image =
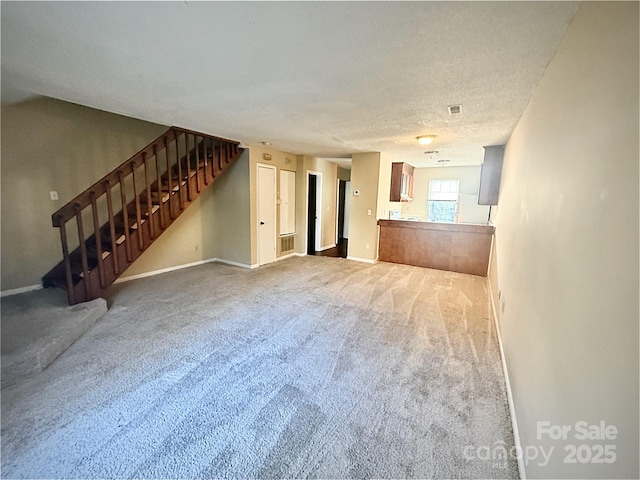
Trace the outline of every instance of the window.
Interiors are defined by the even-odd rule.
[[[459,179],[438,179],[436,180],[430,180],[429,184],[428,201],[428,221],[435,222],[454,222],[457,210],[457,206],[459,186]]]

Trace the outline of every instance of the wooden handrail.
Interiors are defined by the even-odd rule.
[[[173,221],[242,151],[238,142],[177,127],[172,127],[51,215],[53,226],[59,228],[64,260],[42,279],[58,278],[52,283],[59,286],[62,280],[67,290],[69,304],[94,298],[114,281]],[[70,252],[67,227],[69,223],[77,232],[78,248]],[[211,148],[211,161],[208,157],[208,143]],[[83,222],[83,212],[88,223]]]
[[[239,142],[209,135],[203,135],[202,133],[177,127],[172,127],[153,141],[103,177],[83,192],[52,214],[52,223],[54,227],[59,227],[61,223],[65,223],[72,219],[75,215],[75,208],[79,205],[81,210],[91,205],[91,190],[98,197],[106,193],[105,183],[115,184],[119,182],[118,171],[127,167],[131,169],[141,166],[144,162],[143,155],[150,156],[154,155],[154,146],[156,151],[164,149],[164,137],[173,132],[177,137],[179,133],[184,133],[192,135],[198,135],[225,143],[239,145]]]

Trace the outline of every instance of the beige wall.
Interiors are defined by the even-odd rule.
[[[307,177],[309,172],[320,172],[322,176],[321,236],[322,240],[321,249],[335,246],[336,229],[337,191],[338,168],[337,164],[326,160],[301,154],[298,158],[298,170],[300,174],[296,176],[296,227],[297,231],[296,242],[296,253],[306,253],[307,211],[307,194],[308,190]]]
[[[257,165],[262,164],[276,167],[276,198],[280,199],[280,170],[296,171],[296,194],[298,190],[298,180],[299,175],[296,155],[260,145],[251,145],[249,157],[249,171],[251,198],[250,205],[251,218],[250,222],[251,260],[251,265],[257,265],[258,261],[257,212]],[[276,204],[276,235],[280,235],[280,217],[279,206]],[[276,256],[279,257],[283,255],[280,249],[280,242],[276,240]],[[264,160],[264,154],[272,156],[270,160]],[[299,208],[299,204],[296,200],[296,219]],[[298,230],[298,224],[296,221],[296,230]],[[297,237],[295,243],[299,243]],[[291,252],[284,252],[285,255]]]
[[[499,313],[499,321],[523,447],[556,448],[547,467],[534,461],[525,466],[528,478],[638,478],[639,329],[638,230],[639,40],[638,3],[582,3],[507,145],[496,221],[496,248],[489,277]],[[615,463],[564,463],[566,444],[615,445]],[[620,434],[614,439],[587,442],[575,439],[575,422],[614,424]],[[567,440],[552,441],[546,436],[538,438],[537,421],[572,426]]]
[[[381,155],[378,151],[368,153],[357,153],[352,155],[351,184],[351,204],[349,218],[349,233],[348,256],[354,258],[374,261],[376,257],[378,237],[377,221],[378,195]],[[354,196],[354,190],[359,190],[359,196]],[[370,216],[367,211],[371,211]]]
[[[250,203],[248,191],[249,179],[249,154],[246,149],[243,154],[215,180],[213,185],[202,193],[197,199],[127,270],[121,277],[124,278],[158,270],[213,259],[250,266]]]
[[[165,131],[167,127],[104,112],[48,98],[40,98],[1,107],[2,123],[2,204],[1,208],[2,226],[1,242],[2,270],[1,291],[39,284],[42,276],[62,259],[59,231],[51,225],[51,214]],[[58,191],[59,201],[50,200],[49,191]]]
[[[351,175],[351,170],[349,169],[343,168],[338,166],[337,171],[337,175],[338,179],[345,181],[350,181]]]
[[[165,131],[167,127],[47,98],[41,98],[2,108],[2,291],[39,284],[42,276],[62,259],[59,231],[51,226],[51,214]],[[122,276],[123,278],[214,258],[218,258],[246,265],[250,265],[249,178],[247,152],[208,189],[175,222]],[[48,194],[53,190],[58,191],[60,200],[51,202]]]
[[[249,164],[250,151],[245,150],[235,163],[217,179],[211,190],[211,197],[203,207],[203,217],[212,211],[213,222],[211,227],[213,238],[213,249],[208,253],[210,258],[214,257],[223,260],[247,266],[252,265],[251,252],[251,202],[249,192],[250,175]]]
[[[392,157],[384,152],[380,154],[378,192],[377,217],[379,219],[389,219],[389,214],[391,209],[397,209],[401,208],[401,202],[390,202],[392,165]]]
[[[428,191],[430,179],[460,179],[459,194],[478,195],[481,166],[467,166],[465,167],[439,167],[417,168],[414,171],[414,179],[413,200],[410,202],[402,202],[402,215],[420,216],[421,221],[427,221],[428,215]]]

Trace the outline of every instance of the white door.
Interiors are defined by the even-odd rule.
[[[258,203],[257,207],[258,225],[258,264],[262,265],[276,261],[276,168],[270,166],[258,165],[257,186],[257,193]]]

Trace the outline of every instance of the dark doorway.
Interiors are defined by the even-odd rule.
[[[346,181],[342,180],[339,180],[338,188],[337,225],[337,245],[341,244],[344,237],[345,204]]]
[[[336,257],[347,258],[348,240],[343,238],[335,247],[326,250],[315,252],[315,256],[319,256]]]
[[[317,194],[317,176],[313,174],[308,174],[308,205],[307,228],[307,254],[314,255],[316,251],[316,246],[315,242],[316,238],[316,230],[317,208],[316,202]]]

